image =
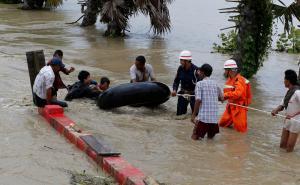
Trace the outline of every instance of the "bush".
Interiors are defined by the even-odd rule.
[[[221,45],[219,45],[215,43],[213,43],[213,50],[216,52],[223,53],[227,53],[231,54],[235,52],[237,49],[237,32],[233,30],[231,30],[231,31],[225,34],[226,33],[222,33],[217,37],[221,39]]]
[[[279,34],[279,38],[276,43],[276,48],[275,50],[279,52],[297,53],[300,53],[300,29],[297,29],[294,27],[291,28],[291,33],[288,34],[286,33]]]

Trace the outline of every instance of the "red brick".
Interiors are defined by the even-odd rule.
[[[144,175],[140,170],[130,165],[128,165],[128,166],[122,169],[116,169],[114,170],[116,174],[115,173],[115,177],[117,181],[122,183],[123,184],[129,184],[142,183],[145,176]]]
[[[104,157],[102,156],[98,156],[98,160],[97,158],[98,162],[97,160],[98,165],[102,168],[102,167],[104,163]]]
[[[51,115],[56,114],[63,114],[64,112],[63,108],[61,106],[57,105],[46,105],[44,109],[46,113]]]
[[[77,136],[76,135],[77,141],[76,145],[77,147],[78,148],[83,151],[85,151],[87,147],[86,143],[80,138]]]
[[[113,167],[114,166],[118,166],[120,167],[124,166],[124,167],[128,165],[129,163],[126,162],[123,158],[119,157],[103,157],[103,163],[102,167],[104,171],[105,170],[108,173],[113,175],[114,172]]]
[[[45,108],[38,108],[39,114],[44,117],[49,124],[50,124],[50,121],[51,117],[47,112],[46,114]]]
[[[136,184],[143,184],[143,180],[145,177],[145,175],[138,169],[134,167],[124,160],[123,158],[119,157],[104,157],[103,161],[103,165],[102,168],[108,173],[115,178],[118,183],[121,184],[135,185]]]
[[[68,118],[64,116],[53,116],[51,122],[53,127],[61,134],[63,134],[66,128],[69,126],[74,124],[74,122]]]
[[[77,143],[77,139],[74,133],[74,131],[73,131],[68,128],[66,130],[65,128],[64,135],[71,143],[72,143],[76,145]]]

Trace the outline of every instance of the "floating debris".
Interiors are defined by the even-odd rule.
[[[109,177],[95,176],[90,175],[85,173],[85,171],[83,171],[83,173],[74,172],[70,172],[71,174],[71,179],[70,184],[73,185],[114,185],[116,184],[113,179]]]
[[[144,181],[145,185],[166,185],[168,184],[162,183],[161,183],[157,181],[151,177],[149,177],[149,176],[145,178]]]

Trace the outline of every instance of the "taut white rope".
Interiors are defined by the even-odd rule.
[[[228,103],[228,104],[239,107],[245,108],[247,109],[256,111],[264,113],[271,115],[271,112],[259,109],[253,107],[245,106],[237,104],[232,103]],[[188,97],[192,97],[196,95],[184,94],[177,94],[177,96]],[[286,118],[286,116],[281,114],[276,114],[276,116],[284,118]],[[291,118],[290,120],[298,122],[300,122],[300,120],[298,120]]]

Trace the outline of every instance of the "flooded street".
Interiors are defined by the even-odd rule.
[[[96,26],[85,28],[64,23],[75,21],[80,15],[80,8],[75,1],[65,1],[63,7],[53,11],[17,11],[16,6],[0,4],[0,134],[0,185],[30,184],[32,185],[69,184],[70,176],[67,171],[83,171],[95,175],[103,175],[94,163],[49,127],[33,105],[25,52],[43,49],[47,60],[51,57],[54,50],[61,48],[64,52],[64,63],[68,66],[74,66],[77,70],[68,76],[61,75],[67,85],[77,80],[77,75],[80,70],[88,70],[97,82],[101,76],[109,76],[113,85],[129,82],[129,68],[137,55],[145,55],[148,62],[152,64],[158,80],[171,86],[179,64],[178,55],[181,50],[187,49],[192,51],[195,65],[210,63],[214,69],[212,77],[222,86],[225,80],[223,76],[223,62],[230,56],[211,53],[212,42],[218,42],[219,29],[230,26],[226,16],[219,14],[217,9],[227,7],[226,2],[222,0],[206,1],[188,0],[182,1],[176,0],[170,7],[172,22],[172,32],[162,37],[154,39],[149,31],[148,18],[141,16],[131,19],[131,31],[127,37],[114,39],[101,37],[105,30],[105,26],[97,22]],[[289,154],[279,149],[282,120],[260,112],[250,111],[248,120],[249,130],[247,134],[241,134],[229,129],[222,129],[213,141],[204,140],[195,142],[190,139],[193,127],[188,118],[184,120],[175,120],[177,98],[172,98],[167,102],[156,109],[124,107],[109,111],[100,110],[93,101],[85,99],[69,102],[69,106],[65,111],[68,116],[83,128],[108,141],[115,148],[120,151],[126,160],[157,180],[173,185],[226,184],[262,184],[266,185],[283,184],[300,185],[300,146],[298,141],[295,152]],[[298,70],[297,61],[299,55],[281,54],[271,52],[260,71],[251,80],[254,97],[252,107],[269,111],[280,103],[286,91],[283,84],[283,74],[286,69]],[[67,90],[59,90],[59,98],[64,98]],[[224,105],[220,105],[220,116],[224,109]]]

